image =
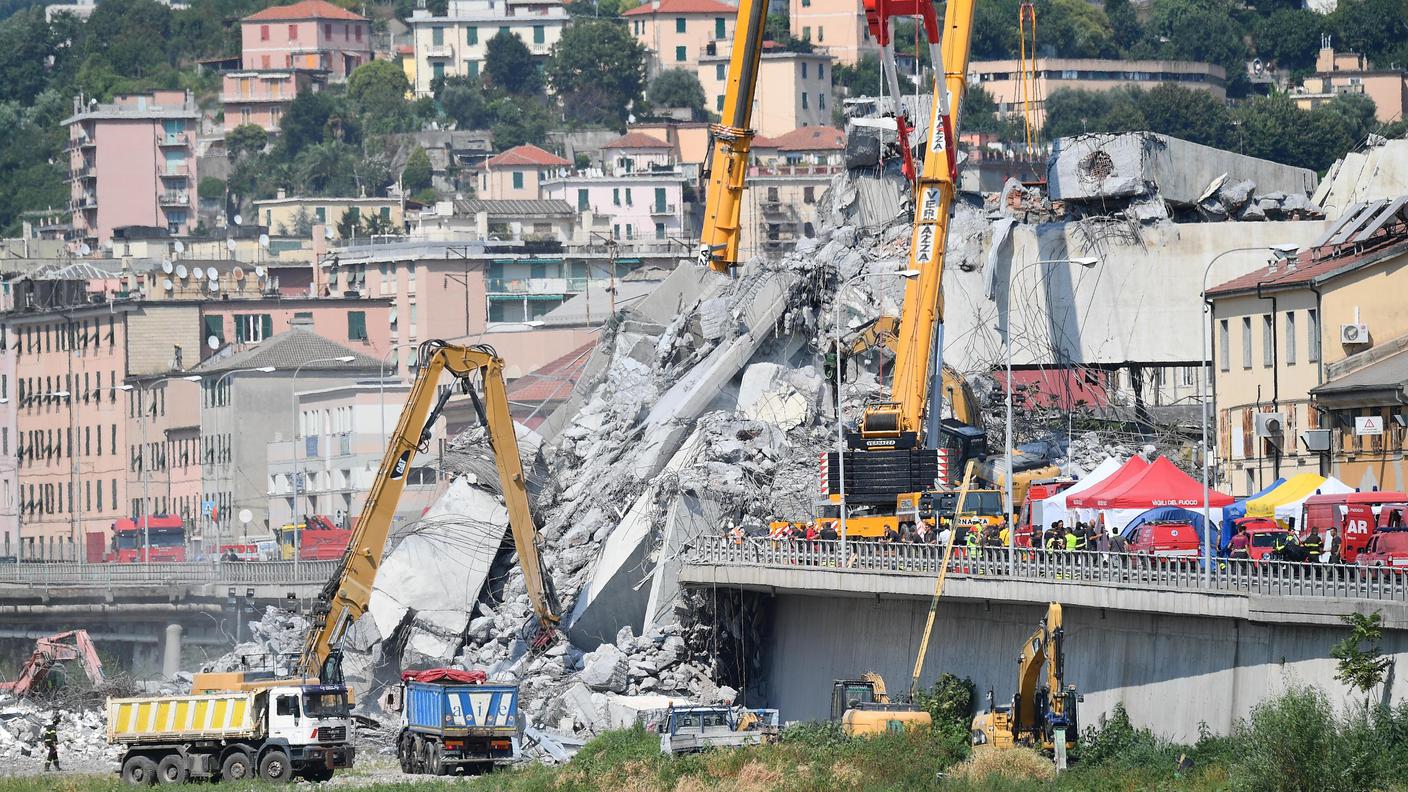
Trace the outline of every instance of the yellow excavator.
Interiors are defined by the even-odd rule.
[[[867,672],[858,679],[838,680],[833,683],[831,710],[831,719],[841,723],[843,731],[848,736],[874,734],[918,728],[932,727],[932,718],[929,712],[910,702],[891,701],[883,677],[873,672]]]
[[[303,684],[340,684],[342,680],[340,642],[347,629],[366,612],[395,511],[416,454],[426,451],[434,424],[456,388],[438,388],[442,374],[449,372],[456,380],[460,391],[467,393],[481,422],[486,426],[508,512],[510,529],[535,617],[522,636],[532,648],[541,648],[555,640],[561,609],[540,555],[536,528],[531,514],[519,450],[503,376],[504,362],[489,345],[457,346],[436,340],[424,342],[418,350],[418,373],[340,565],[311,612],[312,624],[294,670]],[[290,681],[269,671],[242,671],[229,673],[198,674],[193,681],[193,693],[256,689]],[[483,390],[482,399],[471,385],[476,374]]]
[[[974,745],[986,745],[998,749],[1025,746],[1052,751],[1057,757],[1058,765],[1064,765],[1065,751],[1074,745],[1078,735],[1077,704],[1081,699],[1074,685],[1065,681],[1064,631],[1061,604],[1051,602],[1045,617],[1024,644],[1018,662],[1017,689],[1010,706],[993,706],[993,692],[988,693],[988,710],[975,717],[972,723],[972,740]]]

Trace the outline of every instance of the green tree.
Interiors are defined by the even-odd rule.
[[[250,123],[237,126],[225,134],[226,157],[233,162],[261,153],[267,145],[268,137],[267,131],[263,127]]]
[[[472,80],[466,77],[450,77],[443,81],[437,94],[437,99],[445,116],[453,120],[459,129],[487,129],[493,122],[493,118],[489,111],[489,102],[477,80]]]
[[[1371,704],[1371,692],[1383,682],[1386,672],[1392,664],[1392,658],[1384,657],[1379,645],[1383,635],[1383,624],[1381,611],[1376,611],[1371,614],[1352,613],[1341,616],[1341,621],[1350,628],[1350,634],[1331,648],[1331,656],[1337,660],[1336,679],[1356,690],[1364,696],[1364,706],[1367,711]]]
[[[414,192],[431,186],[433,176],[431,162],[424,148],[417,146],[408,157],[402,172],[402,185],[405,190]]]
[[[790,52],[813,52],[812,42],[794,36],[791,31],[789,17],[784,14],[769,14],[765,20],[764,39],[770,41]]]
[[[1044,13],[1038,16],[1039,43],[1045,41],[1053,42],[1061,55],[1068,57],[1105,58],[1117,57],[1119,53],[1111,23],[1104,10],[1083,0],[1046,0]]]
[[[333,100],[325,94],[303,91],[296,96],[281,119],[278,146],[284,159],[291,159],[308,146],[320,143],[325,139],[326,128],[335,111]]]
[[[153,0],[102,0],[84,24],[83,46],[87,62],[130,80],[150,76],[169,65],[165,44],[170,36],[171,12],[169,7]]]
[[[642,93],[645,83],[645,48],[630,34],[625,25],[607,20],[581,20],[566,29],[554,48],[547,70],[548,81],[561,101],[568,121],[585,125],[603,125],[623,131],[631,107],[643,99]]]
[[[1228,0],[1154,0],[1145,29],[1145,38],[1142,44],[1143,53],[1169,59],[1211,62],[1223,67],[1228,75],[1228,93],[1237,95],[1245,91],[1245,65],[1248,55],[1242,26],[1233,14]]]
[[[206,176],[201,178],[198,184],[197,192],[200,199],[207,201],[213,201],[223,199],[226,188],[226,182],[218,178],[210,176]]]
[[[914,703],[930,713],[935,730],[967,735],[971,724],[974,706],[974,686],[971,680],[945,672],[929,687],[916,692]]]
[[[697,122],[707,119],[705,108],[706,97],[702,86],[696,74],[684,69],[668,69],[660,72],[650,84],[647,96],[652,106],[659,108],[688,108],[691,112],[691,118]]]
[[[1208,91],[1186,88],[1172,84],[1161,84],[1147,91],[1135,91],[1139,108],[1149,130],[1206,145],[1222,148],[1234,147],[1236,141],[1231,116],[1225,104]]]
[[[352,106],[361,117],[363,126],[370,131],[381,132],[403,131],[411,126],[411,115],[406,96],[410,86],[402,69],[389,61],[375,60],[358,67],[349,77],[347,85],[347,95]]]
[[[485,75],[489,85],[513,95],[532,95],[542,91],[543,83],[541,72],[530,51],[519,36],[502,30],[487,41],[485,59]]]
[[[51,29],[44,19],[44,11],[38,7],[20,12],[0,23],[0,101],[31,102],[48,84],[50,78],[48,62],[56,51],[50,40]]]
[[[345,210],[336,223],[336,227],[340,236],[345,239],[355,236],[361,228],[360,217],[359,211],[355,208],[350,207]]]
[[[336,141],[330,141],[309,146],[302,151],[294,161],[294,167],[301,191],[308,195],[351,196],[356,194],[355,166],[358,159],[356,150],[347,144]]]
[[[1325,27],[1324,19],[1321,15],[1303,8],[1289,9],[1282,8],[1275,11],[1269,16],[1258,19],[1254,28],[1255,48],[1260,58],[1284,69],[1295,71],[1308,69],[1314,65],[1320,39]]]
[[[548,132],[553,126],[555,111],[545,98],[529,98],[515,99],[508,97],[501,97],[490,103],[489,112],[493,120],[490,128],[496,149],[503,150],[527,143],[539,145],[545,142]]]

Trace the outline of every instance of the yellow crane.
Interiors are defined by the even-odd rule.
[[[697,263],[726,274],[738,263],[742,198],[749,161],[749,151],[755,131],[751,126],[752,105],[755,96],[766,22],[768,0],[739,0],[721,122],[710,126],[712,142],[705,168],[705,212]]]
[[[489,345],[457,346],[433,339],[420,345],[416,377],[339,568],[325,588],[311,614],[312,624],[295,671],[306,680],[318,679],[325,683],[339,683],[342,678],[338,645],[349,626],[366,613],[395,512],[416,454],[426,450],[433,426],[456,388],[438,388],[442,374],[449,372],[470,399],[482,423],[486,426],[508,512],[510,529],[536,620],[526,640],[536,648],[552,641],[560,618],[560,607],[541,558],[503,376],[504,362]],[[194,692],[249,689],[275,683],[270,673],[236,672],[229,674],[200,674],[193,684]],[[471,384],[476,374],[482,385],[482,400]]]

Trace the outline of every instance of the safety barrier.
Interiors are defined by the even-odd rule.
[[[1205,569],[1200,558],[1089,551],[1058,551],[1023,548],[955,548],[949,563],[949,577],[979,578],[990,577],[1016,580],[1105,585],[1146,589],[1231,592],[1286,597],[1332,597],[1386,601],[1408,601],[1408,569],[1338,564],[1214,558],[1211,569]],[[858,574],[891,574],[937,576],[945,549],[940,545],[847,541],[843,561],[841,543],[836,540],[780,540],[750,538],[738,543],[722,536],[696,539],[684,552],[685,564],[841,569]]]
[[[0,585],[15,584],[50,587],[57,586],[126,586],[224,584],[234,585],[281,584],[296,585],[321,584],[327,581],[337,568],[337,560],[320,560],[295,563],[291,561],[248,562],[240,561],[155,562],[150,564],[134,563],[37,563],[31,562],[0,564]]]

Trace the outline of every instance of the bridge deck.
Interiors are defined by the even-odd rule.
[[[1126,554],[985,548],[957,550],[950,562],[943,596],[953,599],[1022,602],[1058,601],[1075,606],[1246,620],[1254,622],[1304,624],[1338,624],[1341,613],[1381,610],[1387,627],[1408,628],[1408,574],[1388,568],[1224,559],[1205,571],[1197,561]],[[826,596],[932,597],[944,549],[936,545],[848,542],[844,564],[839,542],[747,540],[739,544],[711,537],[685,549],[679,582],[687,586],[719,586]]]

